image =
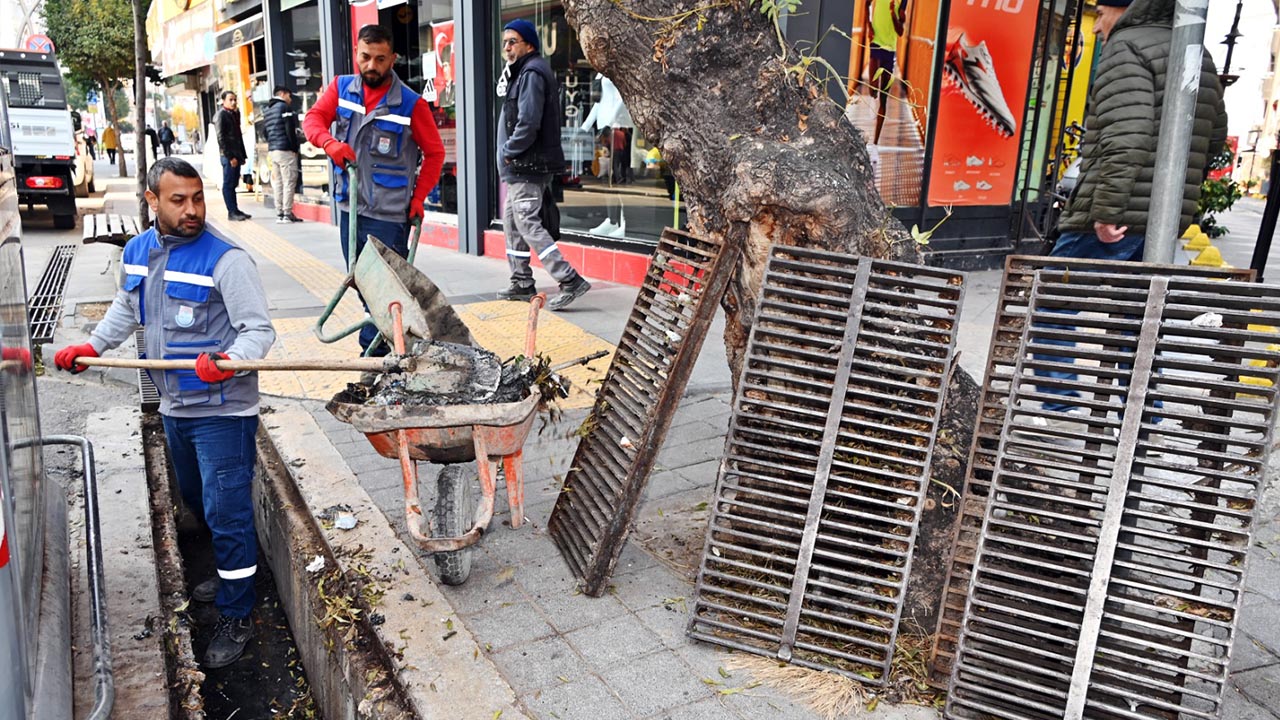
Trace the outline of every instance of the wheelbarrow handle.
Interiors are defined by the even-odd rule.
[[[525,357],[532,359],[536,351],[536,337],[539,311],[546,304],[547,300],[545,293],[539,292],[529,301],[530,306],[527,326],[525,348]]]
[[[320,341],[327,344],[335,342],[361,330],[366,325],[372,323],[372,318],[366,317],[360,321],[332,335],[325,333],[324,326],[338,306],[348,289],[354,286],[354,274],[348,274],[343,283],[331,299],[313,327],[313,332]]]

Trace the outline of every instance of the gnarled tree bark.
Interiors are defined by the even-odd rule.
[[[842,108],[825,95],[820,79],[802,71],[804,58],[789,48],[784,50],[773,22],[746,0],[565,0],[566,12],[590,63],[616,84],[640,132],[658,147],[677,178],[688,209],[692,233],[742,245],[744,259],[725,304],[728,320],[725,340],[736,379],[770,242],[823,248],[903,261],[919,260],[917,246],[899,222],[889,215],[875,188],[870,160],[860,134],[844,116]]]

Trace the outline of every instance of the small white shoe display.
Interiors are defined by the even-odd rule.
[[[619,227],[606,218],[605,220],[595,227],[587,231],[589,234],[600,235],[610,235]]]

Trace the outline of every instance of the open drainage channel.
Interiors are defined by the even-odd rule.
[[[156,629],[164,634],[171,714],[174,718],[312,718],[375,717],[388,720],[415,720],[418,716],[397,677],[396,668],[370,622],[370,606],[359,580],[334,569],[340,566],[264,429],[259,429],[254,505],[260,545],[254,635],[241,659],[224,669],[206,670],[198,664],[217,612],[212,606],[200,607],[189,599],[192,586],[213,574],[207,536],[176,521],[173,510],[179,502],[158,414],[145,412],[142,423],[163,621]],[[311,573],[304,567],[317,556],[324,559],[324,572]]]
[[[275,577],[260,552],[255,584],[257,600],[253,613],[254,634],[240,659],[223,669],[206,669],[200,663],[219,613],[211,603],[198,603],[190,599],[190,588],[215,574],[208,531],[187,511],[171,512],[181,503],[167,453],[159,415],[146,412],[142,422],[162,606],[166,619],[159,631],[165,633],[171,709],[174,717],[187,718],[269,717],[320,718],[275,583]]]

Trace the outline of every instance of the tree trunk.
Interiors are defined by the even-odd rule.
[[[145,67],[147,54],[146,43],[146,32],[141,0],[133,0],[132,6],[135,42],[135,78],[134,83],[136,110],[136,145],[137,185],[138,218],[140,227],[150,227],[149,207],[145,196],[148,165],[146,161],[146,100],[147,96]]]
[[[784,52],[776,25],[746,0],[566,0],[567,19],[576,29],[588,61],[616,84],[640,132],[657,146],[679,181],[693,233],[743,245],[743,261],[726,297],[726,346],[736,382],[770,243],[822,248],[902,261],[919,261],[918,248],[901,224],[888,213],[875,188],[872,167],[861,135],[845,118],[842,108],[823,93],[825,75],[804,72],[804,60],[788,47]]]
[[[119,124],[119,118],[114,100],[114,91],[120,87],[115,80],[107,78],[98,78],[99,82],[107,99],[104,102],[110,125],[115,129],[117,149],[117,166],[120,177],[127,177],[127,164],[124,155]]]

